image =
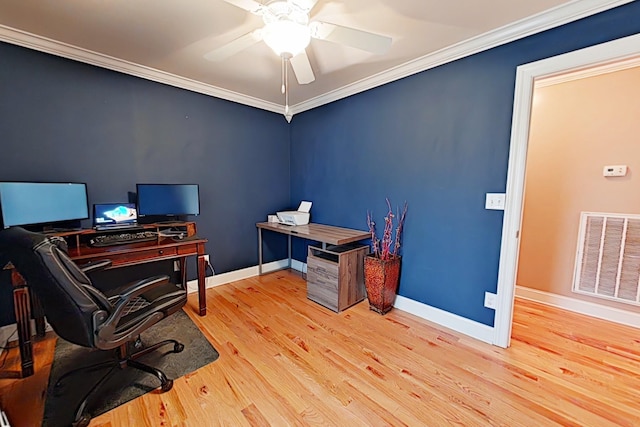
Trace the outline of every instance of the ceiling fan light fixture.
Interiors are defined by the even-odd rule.
[[[279,56],[286,54],[294,56],[303,51],[310,44],[310,32],[309,27],[289,20],[278,20],[265,25],[262,35],[265,43]]]

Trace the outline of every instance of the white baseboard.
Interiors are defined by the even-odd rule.
[[[585,315],[634,327],[640,328],[640,313],[628,311],[591,302],[546,292],[526,287],[516,286],[516,296],[521,298],[530,300]]]
[[[440,325],[472,337],[479,340],[492,344],[494,337],[494,328],[462,317],[398,295],[394,304],[394,308],[404,311]],[[307,269],[307,264],[293,259],[292,266],[293,269],[306,273]]]
[[[476,339],[492,344],[494,337],[494,328],[462,317],[401,296],[397,296],[395,301],[394,308],[404,311],[440,325],[464,334]],[[258,266],[251,267],[214,276],[207,278],[206,287],[208,288],[256,276],[258,275]],[[287,267],[288,263],[287,259],[282,260],[263,265],[263,272],[269,272],[278,270]],[[293,259],[291,268],[301,272],[306,273],[307,269],[307,264]],[[197,280],[193,280],[188,283],[188,288],[189,292],[193,292],[197,291]]]
[[[428,305],[402,296],[398,295],[395,301],[394,308],[402,310],[426,320],[479,340],[493,345],[494,335],[494,328],[483,324],[457,315]]]
[[[307,270],[307,264],[300,261],[294,260],[292,260],[292,269],[299,271],[306,274]]]
[[[9,342],[9,337],[17,341],[17,328],[16,324],[7,325],[0,328],[0,356],[3,352],[5,348]]]
[[[17,324],[13,322],[13,324],[0,327],[0,356],[2,353],[4,348],[10,343],[18,340],[17,328]],[[52,328],[45,319],[45,333],[53,330]],[[31,331],[35,331],[35,320],[31,319]]]
[[[258,265],[255,266],[207,277],[205,283],[206,288],[211,288],[232,282],[254,277],[258,275]],[[265,264],[262,267],[263,273],[267,273],[283,269],[288,266],[288,260],[285,259]],[[197,285],[197,280],[192,280],[187,283],[187,289],[189,293],[195,292],[198,290]],[[293,264],[300,262],[294,260]]]

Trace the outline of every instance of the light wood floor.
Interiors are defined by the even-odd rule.
[[[306,283],[295,273],[279,272],[207,290],[208,316],[201,318],[193,313],[196,302],[193,294],[187,312],[221,354],[217,361],[175,381],[173,390],[163,394],[153,392],[94,419],[91,426],[332,426],[486,426],[640,426],[640,331],[522,300],[516,301],[512,346],[505,351],[439,327],[395,309],[383,317],[369,310],[365,301],[338,315],[306,299]],[[14,427],[40,425],[43,409],[43,397],[55,342],[52,335],[36,345],[36,375],[23,380],[0,379],[0,401]],[[3,370],[17,368],[17,349],[9,352]]]

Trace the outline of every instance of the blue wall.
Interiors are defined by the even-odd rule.
[[[17,47],[0,42],[0,139],[3,148],[0,158],[0,180],[85,181],[89,185],[90,203],[124,201],[137,182],[193,182],[201,184],[201,216],[197,218],[199,233],[210,240],[208,251],[218,274],[257,264],[255,223],[277,210],[297,206],[300,200],[313,200],[312,218],[316,222],[366,229],[366,211],[372,210],[379,224],[386,212],[385,197],[390,197],[394,206],[409,201],[400,294],[407,297],[492,326],[494,312],[483,307],[484,291],[496,291],[502,212],[484,210],[484,193],[505,191],[515,72],[518,65],[640,32],[640,1],[619,8],[460,60],[296,116],[290,126],[279,115]],[[268,236],[265,248],[266,261],[285,257],[284,246],[277,236]],[[6,272],[0,275],[0,325],[8,317]],[[304,260],[303,244],[297,243],[296,258]]]
[[[196,183],[200,185],[201,215],[196,218],[199,235],[209,239],[207,249],[217,274],[257,264],[257,232],[254,223],[266,220],[266,215],[289,205],[289,126],[281,115],[268,112],[7,44],[0,43],[0,136],[2,151],[0,158],[0,180],[87,181],[90,203],[127,201],[128,192],[134,192],[137,182]],[[0,325],[11,319],[12,308],[6,304],[10,291],[3,273],[0,294]],[[266,261],[286,257],[286,249],[281,245],[281,253],[272,253],[266,245]]]
[[[291,204],[307,199],[313,201],[312,221],[366,230],[366,211],[371,210],[380,225],[386,212],[385,196],[396,206],[408,201],[409,209],[405,226],[402,273],[399,294],[406,297],[491,326],[494,321],[494,311],[483,307],[485,291],[496,292],[503,212],[484,210],[485,192],[505,192],[516,66],[640,32],[640,1],[465,58],[295,116],[291,126]],[[303,248],[299,244],[295,252],[297,259],[304,259]]]

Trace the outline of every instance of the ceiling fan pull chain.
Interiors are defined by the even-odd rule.
[[[282,56],[281,69],[281,78],[282,82],[281,91],[282,94],[285,94],[285,74],[286,60],[284,56]]]
[[[288,58],[283,57],[284,75],[285,97],[285,113],[289,113],[289,100],[288,69],[287,65],[288,59]]]

